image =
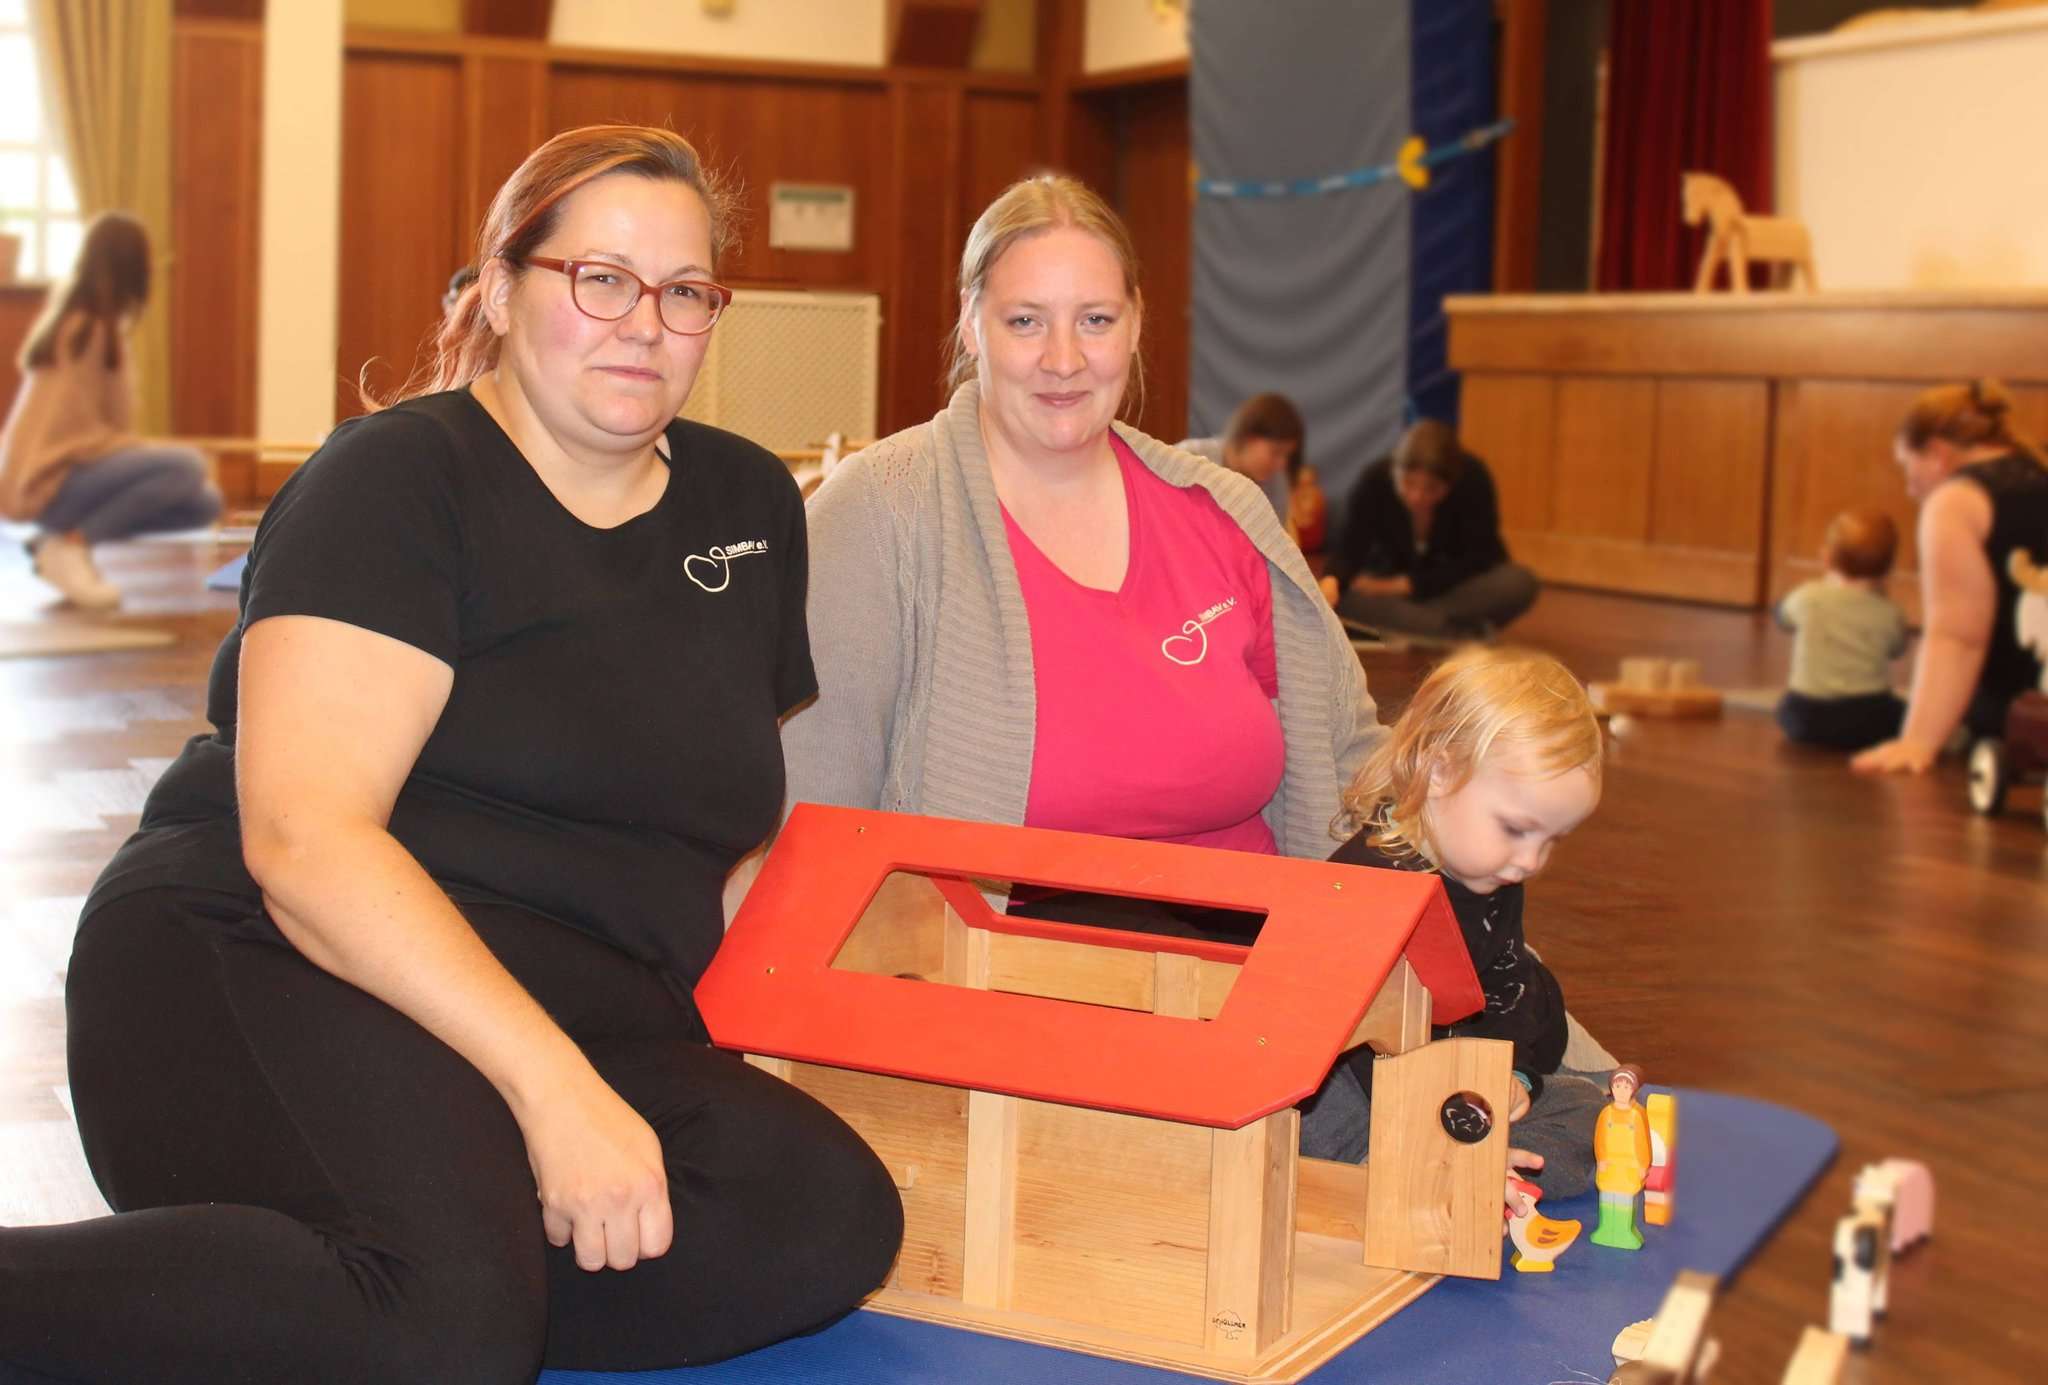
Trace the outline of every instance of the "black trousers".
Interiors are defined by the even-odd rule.
[[[885,1168],[849,1128],[804,1094],[699,1041],[700,1025],[649,969],[595,939],[513,908],[465,908],[484,942],[583,1049],[605,1080],[650,1123],[663,1143],[676,1235],[668,1254],[625,1271],[586,1272],[545,1240],[522,1137],[501,1097],[468,1062],[400,1013],[273,942],[228,940],[205,922],[213,897],[161,889],[112,902],[84,920],[67,982],[71,1081],[87,1158],[116,1216],[64,1226],[0,1231],[0,1381],[183,1382],[527,1382],[544,1366],[620,1371],[706,1362],[826,1324],[883,1281],[901,1240],[901,1206]]]
[[[1786,737],[1795,742],[1845,750],[1859,750],[1898,736],[1907,706],[1894,694],[1887,692],[1855,697],[1820,699],[1788,691],[1780,698],[1775,716]]]

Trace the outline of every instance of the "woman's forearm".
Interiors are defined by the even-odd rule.
[[[290,942],[313,963],[404,1013],[464,1057],[499,1091],[520,1122],[563,1086],[595,1074],[578,1049],[494,957],[453,904],[406,850],[381,827],[366,822],[331,822],[266,842],[251,842],[248,854],[271,915]]]
[[[1900,739],[1930,751],[1938,751],[1963,718],[1972,697],[1986,655],[1986,643],[1950,632],[1930,631],[1916,660],[1907,715]]]

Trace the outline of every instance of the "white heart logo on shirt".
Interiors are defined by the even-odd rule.
[[[685,558],[684,567],[686,576],[703,590],[713,593],[723,591],[730,583],[730,566],[722,547],[714,545],[707,555],[690,554]],[[696,573],[694,566],[701,563],[717,574],[718,580],[715,586]]]
[[[1171,661],[1182,666],[1195,666],[1203,661],[1208,650],[1208,642],[1204,623],[1195,618],[1184,622],[1180,634],[1167,637],[1161,644],[1161,653]],[[1191,657],[1184,657],[1182,653],[1176,651],[1176,646],[1193,651]]]
[[[701,589],[709,593],[718,593],[726,589],[730,581],[730,562],[736,558],[767,552],[766,540],[755,539],[729,545],[712,545],[705,555],[691,554],[684,559],[684,574]],[[717,585],[698,575],[696,568],[700,563],[717,576]]]

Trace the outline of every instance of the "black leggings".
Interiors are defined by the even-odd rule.
[[[804,1094],[695,1039],[698,1023],[647,968],[595,939],[513,908],[465,907],[479,935],[662,1139],[676,1232],[670,1252],[627,1271],[586,1272],[545,1240],[522,1137],[503,1100],[472,1066],[408,1018],[274,942],[232,940],[206,921],[212,897],[159,889],[112,902],[86,918],[77,939],[67,985],[71,1084],[88,1161],[116,1216],[64,1226],[0,1231],[0,1381],[161,1382],[527,1382],[545,1366],[621,1371],[706,1362],[826,1324],[883,1281],[901,1240],[901,1206],[884,1166],[848,1127]]]

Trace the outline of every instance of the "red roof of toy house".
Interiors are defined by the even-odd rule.
[[[1087,835],[803,804],[795,808],[695,995],[707,1026],[721,1047],[808,1062],[1216,1127],[1236,1128],[1303,1099],[1316,1090],[1398,959],[1405,955],[1433,996],[1433,1020],[1444,1024],[1478,1011],[1483,995],[1439,880],[1432,875]],[[899,871],[931,876],[968,924],[1001,932],[1242,962],[1242,969],[1218,1015],[1205,1021],[834,969],[833,961],[887,875]],[[983,878],[1267,913],[1251,948],[1012,918],[989,911],[968,879]]]

